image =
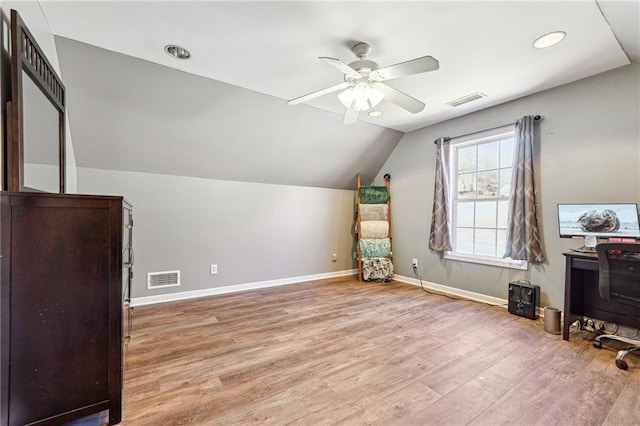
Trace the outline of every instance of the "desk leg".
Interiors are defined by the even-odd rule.
[[[569,340],[569,330],[572,320],[571,306],[572,304],[572,259],[568,256],[566,257],[565,272],[565,283],[564,306],[563,331],[563,340]]]

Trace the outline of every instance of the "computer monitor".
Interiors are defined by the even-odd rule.
[[[587,240],[594,241],[599,238],[629,238],[636,239],[640,238],[640,227],[636,203],[620,203],[614,204],[596,203],[588,204],[558,204],[558,218],[560,237],[567,238],[583,237]],[[586,244],[584,248],[588,249],[595,246],[595,244]]]

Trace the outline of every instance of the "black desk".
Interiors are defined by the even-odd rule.
[[[601,299],[598,288],[599,274],[599,262],[596,254],[573,252],[566,252],[562,254],[566,257],[565,283],[563,339],[569,340],[569,326],[581,317],[585,316],[630,327],[640,328],[640,308],[630,305],[607,301]]]

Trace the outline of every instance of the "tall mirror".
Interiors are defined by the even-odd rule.
[[[65,193],[65,109],[64,86],[16,10],[11,10],[11,61],[12,95],[9,119],[11,130],[7,146],[7,191],[38,191],[60,193]]]

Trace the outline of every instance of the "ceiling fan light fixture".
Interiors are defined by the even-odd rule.
[[[383,112],[379,110],[372,110],[368,112],[368,115],[371,117],[379,117],[383,115]]]
[[[560,42],[566,37],[567,33],[563,31],[556,31],[543,35],[539,37],[532,43],[535,48],[541,49],[550,47]]]
[[[347,108],[351,108],[357,111],[366,111],[378,105],[384,97],[384,93],[368,84],[367,82],[358,82],[354,86],[349,88],[338,95],[338,98],[343,105]]]
[[[420,57],[385,67],[379,69],[378,64],[365,58],[371,47],[366,43],[358,43],[351,48],[358,60],[348,65],[338,59],[327,57],[318,57],[322,61],[331,66],[343,74],[343,82],[288,101],[288,105],[294,105],[304,102],[332,93],[338,93],[338,99],[346,108],[343,123],[350,124],[357,121],[358,113],[362,111],[368,111],[376,106],[384,99],[413,114],[417,114],[424,110],[426,104],[399,90],[387,85],[386,81],[408,76],[439,70],[439,61],[431,56]]]

